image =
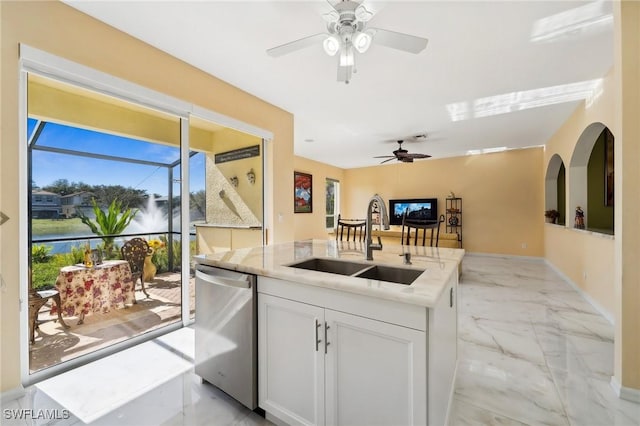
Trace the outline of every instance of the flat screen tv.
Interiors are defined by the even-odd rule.
[[[401,225],[404,212],[406,211],[408,219],[416,221],[424,221],[426,222],[438,220],[437,198],[424,198],[420,199],[403,199],[389,200],[389,209],[390,225]]]

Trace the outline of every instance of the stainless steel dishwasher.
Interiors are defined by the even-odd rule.
[[[256,276],[199,264],[196,266],[195,327],[195,373],[203,379],[217,387],[250,409],[257,409],[257,305]]]

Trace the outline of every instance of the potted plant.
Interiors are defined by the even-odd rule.
[[[552,209],[553,210],[549,210],[545,211],[545,219],[547,223],[556,223],[557,219],[560,214],[558,210]]]

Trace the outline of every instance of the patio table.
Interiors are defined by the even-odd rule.
[[[80,265],[67,266],[62,268],[56,281],[56,287],[59,292],[61,300],[61,310],[63,316],[79,316],[78,324],[82,324],[86,314],[95,313],[106,313],[112,309],[120,309],[135,303],[134,283],[128,262],[121,260],[110,260],[91,268]],[[55,313],[53,307],[51,313]]]

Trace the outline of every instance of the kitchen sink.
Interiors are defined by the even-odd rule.
[[[404,268],[379,265],[373,265],[364,263],[322,258],[311,258],[303,261],[287,265],[290,267],[349,276],[360,278],[383,281],[408,285],[412,284],[425,270]]]
[[[390,282],[408,285],[412,284],[424,271],[415,269],[399,268],[379,265],[375,265],[361,272],[353,275],[357,277]]]
[[[304,261],[288,265],[291,267],[316,271],[350,276],[370,266],[363,263],[352,262],[339,260],[320,258],[311,258]]]

